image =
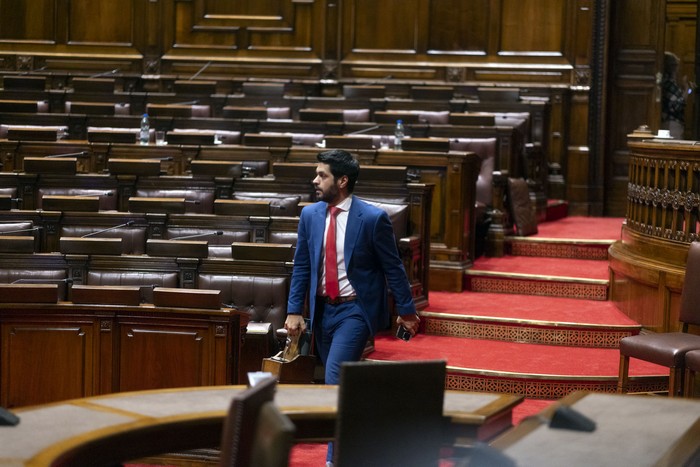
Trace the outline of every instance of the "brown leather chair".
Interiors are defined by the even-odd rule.
[[[267,378],[237,395],[232,400],[229,411],[224,423],[221,445],[221,455],[219,465],[223,467],[282,467],[288,465],[289,453],[293,444],[295,428],[291,421],[276,408],[273,402],[276,383],[275,378]]]
[[[618,393],[627,393],[629,381],[629,358],[635,358],[665,366],[669,368],[669,396],[674,397],[682,393],[683,382],[682,377],[685,367],[685,354],[692,350],[700,349],[700,335],[688,334],[688,325],[700,325],[700,311],[697,306],[700,301],[700,242],[692,242],[689,249],[679,312],[679,320],[683,323],[681,332],[648,334],[625,337],[620,342],[620,361],[618,381]]]

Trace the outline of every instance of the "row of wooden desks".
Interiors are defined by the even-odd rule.
[[[220,441],[222,424],[233,396],[244,390],[245,386],[215,386],[210,387],[129,392],[74,400],[14,410],[20,421],[17,426],[0,426],[0,466],[51,466],[55,465],[90,466],[107,465],[144,457],[199,448],[215,448]],[[459,444],[469,444],[490,439],[512,427],[512,409],[522,401],[522,396],[454,391],[445,391],[444,414],[449,420],[449,441]],[[296,425],[298,441],[326,441],[333,437],[337,405],[337,386],[315,385],[278,385],[275,402]]]

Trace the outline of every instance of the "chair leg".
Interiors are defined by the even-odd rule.
[[[629,361],[630,357],[625,355],[620,354],[620,358],[617,393],[627,393],[628,389],[629,375],[628,376],[629,368]]]
[[[690,398],[694,397],[695,381],[695,371],[694,371],[686,367],[685,371],[685,375],[684,388],[683,392],[685,397]]]
[[[669,381],[669,397],[677,397],[683,393],[683,379],[684,367],[678,368],[674,367],[670,368]]]

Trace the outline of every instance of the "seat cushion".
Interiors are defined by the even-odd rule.
[[[620,353],[623,355],[662,365],[671,368],[682,368],[684,364],[685,353],[691,350],[700,349],[700,336],[686,333],[676,332],[670,333],[646,334],[626,337],[620,340]]]

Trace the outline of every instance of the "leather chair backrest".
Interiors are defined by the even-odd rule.
[[[370,113],[369,109],[343,109],[343,122],[368,122],[370,119]]]
[[[314,147],[323,141],[325,135],[321,133],[302,133],[280,132],[260,132],[260,134],[268,135],[273,136],[292,136],[292,144],[298,146],[307,146]]]
[[[296,231],[292,232],[288,231],[274,231],[270,230],[268,237],[268,241],[271,243],[280,244],[287,244],[291,245],[296,246],[297,242],[298,236]]]
[[[62,187],[52,188],[45,187],[38,190],[37,210],[42,208],[42,198],[45,196],[52,196],[56,195],[63,196],[99,196],[99,210],[117,210],[117,193],[115,189],[97,189],[75,188]]]
[[[19,264],[17,268],[9,269],[0,269],[0,283],[9,284],[21,280],[27,281],[38,280],[38,283],[53,280],[60,281],[67,278],[67,271],[60,269],[56,270],[46,269],[23,269]],[[58,296],[62,299],[66,299],[66,291],[67,287],[65,283],[58,283]]]
[[[418,111],[419,116],[418,119],[420,123],[441,124],[449,124],[449,111]]]
[[[157,286],[162,287],[174,288],[178,287],[178,276],[176,272],[150,272],[128,271],[90,270],[87,275],[87,285],[143,286],[143,297],[145,302],[152,303],[153,299],[153,293],[152,288]]]
[[[409,213],[408,204],[404,202],[397,202],[397,200],[383,200],[380,198],[370,198],[362,196],[363,201],[380,208],[386,212],[389,216],[397,241],[402,238],[406,237],[408,234],[408,227]]]
[[[686,266],[684,282],[681,297],[679,320],[683,323],[694,325],[700,325],[700,308],[698,304],[700,304],[700,242],[692,242],[689,248]]]
[[[270,215],[275,216],[297,216],[300,210],[298,206],[301,201],[310,201],[310,194],[308,199],[302,199],[302,196],[285,194],[249,192],[235,192],[232,199],[241,200],[245,200],[270,201]]]
[[[252,322],[271,322],[274,330],[283,328],[286,317],[286,311],[288,287],[288,277],[264,276],[230,275],[204,273],[199,275],[198,282],[198,287],[202,289],[220,290],[222,303],[249,313]]]
[[[497,143],[496,138],[459,138],[450,140],[450,150],[459,151],[468,151],[476,153],[481,160],[481,163],[476,185],[476,199],[477,205],[490,206],[493,204],[493,172],[495,168],[495,164],[497,152]]]
[[[14,222],[0,222],[0,233],[20,230],[33,229],[33,221],[16,221]],[[31,233],[29,232],[23,235],[30,235]],[[22,233],[18,233],[15,235],[22,235]]]
[[[267,119],[287,119],[291,118],[291,111],[290,107],[268,107],[267,110]]]
[[[208,214],[213,213],[213,207],[215,196],[213,191],[200,190],[174,189],[153,189],[137,188],[135,197],[144,197],[183,198],[186,200],[185,207],[185,212],[189,213]]]
[[[146,250],[146,227],[136,227],[133,226],[129,227],[119,228],[98,234],[100,235],[92,238],[122,238],[122,254],[145,254]],[[60,234],[61,237],[79,237],[108,227],[102,226],[89,226],[63,225]]]

